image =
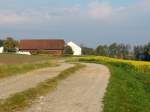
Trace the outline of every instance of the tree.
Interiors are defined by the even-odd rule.
[[[149,61],[150,61],[150,43],[149,43],[145,45],[140,45],[134,46],[134,55],[136,60]]]
[[[141,46],[138,45],[136,46],[134,46],[134,56],[136,60],[143,60],[144,59],[144,55],[143,52],[144,54],[144,50],[143,46],[139,45]]]
[[[16,51],[16,47],[18,44],[18,42],[11,37],[9,37],[5,40],[4,40],[3,44],[4,48],[4,51],[7,52],[15,52]]]
[[[126,58],[128,55],[131,47],[129,46],[131,45],[125,44],[127,45],[123,44],[119,44],[118,47],[118,55],[117,53],[118,57],[122,58]]]
[[[73,51],[71,47],[70,46],[66,46],[64,50],[64,54],[71,55],[73,54]]]
[[[148,51],[145,51],[144,54],[144,61],[150,61],[150,55]]]
[[[144,52],[146,52],[150,53],[150,42],[144,46]]]
[[[112,57],[116,57],[118,53],[118,47],[117,43],[114,43],[110,45],[109,48],[109,56]]]
[[[85,47],[87,46],[83,46],[81,47],[82,49],[82,54],[85,55],[94,55],[95,53],[93,48]]]
[[[0,47],[3,46],[3,40],[0,40]]]
[[[95,53],[96,55],[107,56],[108,54],[108,49],[107,45],[102,46],[104,45],[100,45],[96,48]]]

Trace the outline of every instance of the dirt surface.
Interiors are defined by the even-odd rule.
[[[59,66],[55,67],[53,67],[45,68],[33,71],[28,73],[15,76],[2,79],[0,79],[0,99],[3,99],[8,97],[13,94],[17,92],[20,92],[29,88],[35,87],[37,84],[47,79],[52,78],[56,76],[62,71],[68,68],[74,66],[71,64],[64,63]]]
[[[101,112],[103,108],[102,100],[104,96],[105,91],[107,86],[110,75],[108,68],[102,65],[96,64],[87,64],[87,67],[83,68],[83,69],[78,71],[74,74],[65,80],[61,82],[60,83],[56,91],[53,92],[48,94],[49,95],[39,97],[30,108],[27,109],[23,112]]]

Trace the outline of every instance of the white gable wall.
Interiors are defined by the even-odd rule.
[[[80,48],[81,47],[72,42],[69,42],[67,45],[71,47],[73,51],[73,55],[79,56],[82,55],[82,49]]]

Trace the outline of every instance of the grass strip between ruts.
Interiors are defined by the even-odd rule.
[[[33,70],[42,68],[49,67],[57,66],[58,64],[54,62],[50,61],[40,61],[42,62],[30,63],[21,64],[13,65],[0,65],[0,78],[3,78],[15,75],[17,75],[32,71]]]

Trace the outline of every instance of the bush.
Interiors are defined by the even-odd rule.
[[[70,46],[66,46],[64,50],[64,54],[67,55],[72,55],[73,54],[73,50],[72,49]]]

